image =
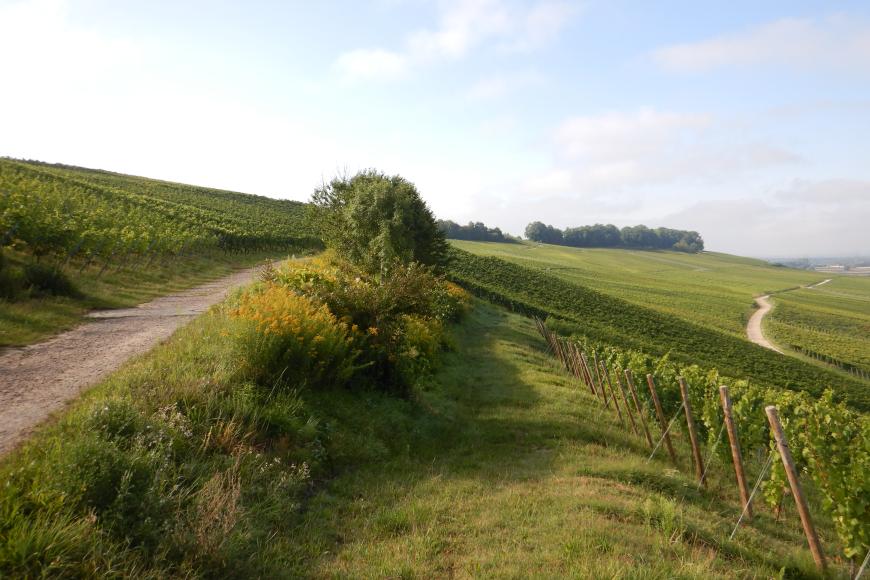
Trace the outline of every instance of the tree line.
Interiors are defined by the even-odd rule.
[[[464,226],[450,220],[438,220],[437,224],[439,228],[444,234],[446,238],[451,239],[477,241],[504,242],[515,242],[516,240],[508,235],[504,234],[498,227],[490,228],[481,222],[470,222]]]
[[[664,249],[695,253],[704,250],[704,240],[698,232],[665,228],[650,228],[644,225],[628,226],[621,229],[612,224],[599,224],[562,229],[536,221],[529,224],[525,230],[525,238],[543,243],[576,247],[599,247],[653,249]]]

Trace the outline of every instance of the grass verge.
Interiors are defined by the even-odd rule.
[[[72,279],[77,291],[76,296],[58,296],[44,295],[15,300],[0,300],[0,347],[32,344],[79,324],[85,313],[94,309],[131,307],[158,296],[179,292],[275,257],[274,253],[229,254],[215,251],[205,255],[167,260],[155,260],[152,264],[127,267],[119,271],[114,266],[101,274],[102,266],[92,265],[79,272],[79,266],[72,266],[66,269],[67,276]],[[9,267],[21,267],[32,260],[21,254],[7,251],[5,258]]]
[[[407,577],[457,576],[694,577],[812,577],[815,572],[794,513],[787,512],[779,524],[764,512],[732,542],[726,539],[738,514],[731,477],[716,472],[709,491],[697,491],[690,477],[657,460],[646,463],[645,443],[629,434],[551,363],[529,320],[479,302],[471,316],[454,332],[455,350],[445,356],[442,366],[406,399],[369,391],[343,390],[272,392],[238,380],[236,355],[219,316],[209,313],[176,334],[170,342],[133,362],[88,393],[55,423],[47,426],[0,467],[0,575],[120,576]]]

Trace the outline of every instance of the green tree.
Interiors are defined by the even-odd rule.
[[[324,243],[348,260],[373,273],[384,272],[397,263],[405,264],[416,262],[437,268],[446,265],[448,246],[443,232],[439,229],[433,214],[412,183],[399,176],[388,176],[375,170],[365,170],[350,178],[339,177],[315,191],[311,198],[314,224],[319,230]]]

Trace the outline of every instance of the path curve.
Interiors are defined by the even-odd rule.
[[[251,282],[259,271],[258,267],[240,271],[223,278],[177,294],[164,296],[133,308],[98,311],[89,314],[90,321],[41,343],[24,347],[0,349],[0,454],[4,454],[29,435],[33,428],[78,395],[84,388],[97,382],[133,356],[147,351],[196,316],[223,299],[230,290]]]
[[[762,324],[763,318],[772,310],[772,305],[769,300],[770,295],[765,295],[754,298],[758,308],[752,315],[749,320],[747,327],[747,334],[750,341],[761,346],[781,354],[785,354],[781,350],[774,346],[764,335],[762,329]]]
[[[769,349],[781,354],[785,354],[784,352],[772,344],[764,335],[762,329],[762,323],[763,319],[772,309],[772,305],[769,300],[770,294],[755,297],[755,302],[759,308],[753,313],[748,322],[747,327],[747,335],[750,341],[761,346]],[[806,289],[814,289],[832,281],[830,278],[815,284],[803,286]]]

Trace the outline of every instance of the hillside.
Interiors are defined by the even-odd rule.
[[[727,539],[740,513],[728,468],[714,465],[708,489],[698,491],[690,476],[688,451],[682,436],[675,441],[684,467],[678,472],[662,457],[648,462],[646,442],[628,433],[590,394],[555,366],[530,320],[478,301],[471,316],[454,332],[454,346],[437,371],[406,400],[370,391],[304,390],[266,396],[249,385],[232,382],[233,371],[220,361],[232,355],[231,340],[222,336],[220,319],[208,314],[161,347],[90,392],[56,424],[47,427],[2,469],[9,482],[0,493],[0,571],[10,575],[101,575],[110,570],[119,576],[201,576],[327,577],[542,576],[688,578],[815,576],[793,507],[787,505],[779,523],[764,509],[731,540]],[[830,523],[819,519],[823,541],[835,553]],[[126,465],[132,470],[129,484],[114,488]],[[82,500],[57,501],[58,493],[77,498],[85,488]]]
[[[304,203],[198,187],[83,168],[0,159],[0,346],[30,344],[79,323],[83,313],[91,309],[127,307],[207,281],[273,257],[281,257],[322,246],[306,224]]]
[[[864,382],[790,357],[786,357],[752,344],[742,337],[627,301],[566,279],[539,267],[527,267],[492,257],[482,257],[456,250],[451,271],[456,280],[483,296],[508,305],[515,309],[545,317],[554,316],[575,325],[576,332],[600,343],[634,349],[648,354],[660,356],[666,354],[686,364],[697,364],[704,368],[716,368],[725,375],[736,378],[747,378],[767,386],[801,390],[819,395],[826,387],[833,387],[838,394],[862,410],[870,409],[870,396]]]
[[[826,276],[814,272],[774,267],[764,261],[712,252],[697,254],[667,251],[643,251],[612,249],[587,249],[529,243],[508,245],[457,241],[452,243],[457,247],[481,256],[492,256],[542,270],[568,282],[581,285],[641,306],[743,337],[747,320],[752,310],[754,296],[822,281]]]

